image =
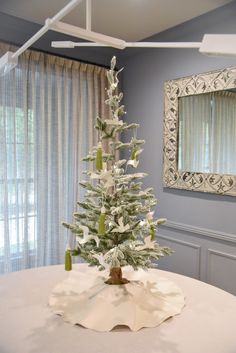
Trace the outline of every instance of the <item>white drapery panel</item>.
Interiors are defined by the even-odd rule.
[[[208,129],[211,119],[211,96],[207,94],[205,95],[201,95],[182,97],[179,101],[179,169],[181,170],[198,172],[207,167],[204,156],[206,156],[208,147]]]
[[[80,160],[88,153],[97,138],[94,123],[97,115],[108,118],[109,112],[105,103],[106,69],[92,65],[86,64],[33,51],[28,51],[21,56],[17,68],[4,77],[0,77],[0,273],[32,267],[59,263],[64,261],[64,250],[68,235],[66,230],[60,225],[62,221],[71,222],[73,213],[76,208],[76,201],[82,197],[78,182],[82,177],[82,170],[86,169],[86,164]],[[5,44],[0,44],[1,55],[10,48]]]
[[[218,92],[214,94],[213,116],[215,116],[215,124],[212,124],[211,137],[210,136],[212,154],[211,155],[211,162],[212,168],[215,173],[224,174],[229,174],[236,175],[236,107],[236,94],[232,92]]]
[[[178,163],[178,168],[183,171],[195,172],[199,172],[236,175],[236,95],[234,92],[222,91],[183,97],[179,98],[179,140]]]

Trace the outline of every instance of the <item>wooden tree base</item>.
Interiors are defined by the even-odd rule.
[[[107,284],[112,285],[120,285],[129,283],[130,281],[125,278],[122,278],[122,271],[120,267],[113,267],[110,271],[110,278],[104,282]]]

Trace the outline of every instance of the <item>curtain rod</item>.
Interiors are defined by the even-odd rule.
[[[26,50],[31,50],[36,52],[40,52],[44,54],[53,55],[57,57],[64,58],[70,60],[72,60],[86,64],[87,64],[98,66],[107,69],[111,68],[109,67],[111,66],[107,65],[95,63],[88,61],[85,60],[63,55],[61,54],[55,53],[41,49],[37,49],[37,48],[32,47],[29,49]],[[21,45],[19,44],[11,41],[3,40],[5,39],[0,39],[0,42],[18,47]]]

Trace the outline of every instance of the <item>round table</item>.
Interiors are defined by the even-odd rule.
[[[156,277],[158,282],[158,276],[167,277],[181,287],[186,296],[186,305],[181,314],[169,319],[156,328],[146,328],[136,332],[131,332],[128,328],[122,327],[106,333],[97,332],[78,326],[74,326],[63,321],[62,317],[53,314],[48,305],[48,299],[53,288],[69,274],[63,270],[63,265],[59,265],[22,271],[0,276],[0,353],[124,353],[236,353],[236,297],[226,292],[202,282],[180,275],[164,271],[156,270]],[[79,270],[83,271],[85,264],[80,264]]]

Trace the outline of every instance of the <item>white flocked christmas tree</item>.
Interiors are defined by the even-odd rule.
[[[121,268],[128,265],[132,266],[134,270],[141,268],[146,269],[154,266],[159,258],[173,253],[168,247],[160,247],[156,241],[156,237],[158,224],[165,222],[165,218],[155,219],[153,210],[157,202],[152,188],[142,189],[142,180],[147,174],[134,171],[138,166],[144,140],[137,139],[137,130],[139,125],[135,123],[129,124],[123,121],[122,117],[125,113],[122,103],[123,93],[118,93],[118,76],[120,71],[115,71],[116,60],[114,56],[111,61],[111,67],[107,72],[108,84],[106,104],[110,107],[111,119],[105,120],[101,117],[97,117],[95,126],[98,131],[98,143],[83,160],[91,164],[86,173],[86,180],[79,183],[86,190],[83,202],[78,201],[79,211],[74,214],[74,224],[63,223],[63,225],[72,231],[76,237],[76,249],[66,249],[65,262],[65,270],[71,270],[71,255],[79,256],[92,266],[97,266],[100,270],[109,269],[111,277],[105,282],[109,284],[121,284],[128,283],[127,279],[123,278]],[[133,135],[129,142],[122,142],[123,136],[128,133]],[[118,159],[119,155],[124,155],[127,159]]]

